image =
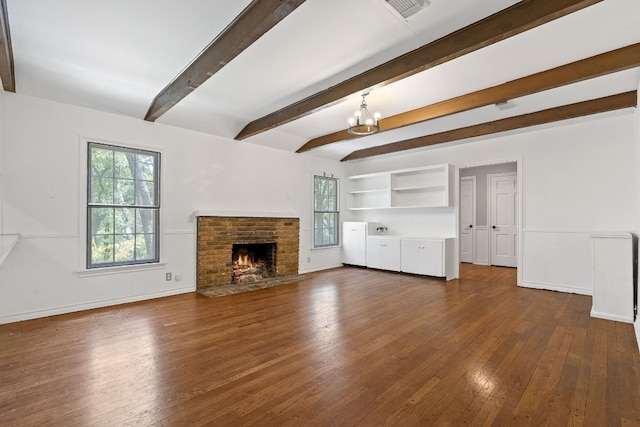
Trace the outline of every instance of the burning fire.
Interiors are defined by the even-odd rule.
[[[241,248],[236,252],[234,248],[232,266],[232,283],[236,283],[253,282],[263,280],[265,273],[265,269],[266,265],[264,260],[252,252],[243,248]]]
[[[236,265],[241,266],[250,266],[253,264],[252,263],[248,254],[244,254],[246,255],[238,255],[238,259],[235,262]]]

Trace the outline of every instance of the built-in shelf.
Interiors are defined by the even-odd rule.
[[[404,187],[392,188],[391,191],[401,192],[422,191],[442,191],[446,190],[446,186],[442,185],[438,185],[436,186],[420,186]]]
[[[0,265],[3,263],[11,251],[17,243],[19,239],[19,235],[15,234],[8,234],[6,235],[0,235]]]
[[[375,189],[373,190],[362,190],[350,191],[349,194],[363,194],[367,193],[386,192],[390,190],[386,189]]]
[[[446,207],[452,204],[451,192],[453,180],[453,166],[446,164],[432,166],[383,172],[352,176],[348,178],[347,205],[349,210],[383,209],[392,208]]]

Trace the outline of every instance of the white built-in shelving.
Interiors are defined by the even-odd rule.
[[[445,207],[450,206],[452,201],[451,192],[453,180],[453,167],[447,163],[433,166],[383,172],[352,176],[348,178],[347,201],[348,209],[353,210],[422,207]]]

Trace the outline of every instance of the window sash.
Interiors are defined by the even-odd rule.
[[[322,176],[314,176],[314,232],[313,234],[314,248],[339,246],[339,183],[337,178],[330,178]]]
[[[89,142],[87,165],[87,250],[86,265],[88,269],[92,268],[153,263],[159,262],[160,254],[159,229],[160,219],[160,153],[92,142]],[[129,158],[116,157],[120,154],[131,154],[136,156],[134,161]],[[97,180],[99,180],[101,195],[95,193]],[[144,162],[149,167],[144,169],[139,166]],[[103,168],[96,172],[97,167]]]

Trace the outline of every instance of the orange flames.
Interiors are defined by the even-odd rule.
[[[239,266],[248,267],[252,266],[252,263],[250,259],[249,255],[238,255],[238,259],[235,262],[235,264]]]

